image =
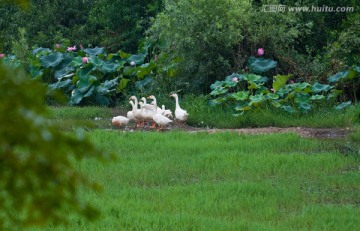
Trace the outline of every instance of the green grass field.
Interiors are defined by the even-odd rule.
[[[100,183],[103,188],[101,193],[82,191],[80,197],[91,202],[101,210],[101,218],[92,222],[73,216],[68,227],[55,227],[50,226],[42,230],[356,230],[360,225],[360,162],[359,153],[342,153],[332,140],[314,140],[302,138],[294,134],[248,135],[241,135],[234,133],[217,133],[213,134],[203,133],[190,134],[185,132],[124,132],[115,130],[109,131],[95,129],[88,132],[90,138],[95,145],[115,155],[116,160],[104,162],[94,159],[85,159],[77,164],[79,170],[91,180]],[[356,133],[351,139],[359,139]]]

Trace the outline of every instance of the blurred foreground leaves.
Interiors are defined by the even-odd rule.
[[[78,214],[90,219],[95,218],[98,214],[97,210],[92,208],[90,204],[79,198],[79,190],[84,188],[96,190],[98,186],[90,182],[75,169],[76,162],[82,158],[91,156],[101,158],[105,157],[103,153],[95,149],[93,145],[89,142],[81,132],[65,133],[45,119],[46,110],[44,98],[47,89],[35,80],[30,80],[23,71],[0,66],[0,230],[16,229],[29,225],[42,225],[49,222],[53,224],[66,223],[71,215]]]

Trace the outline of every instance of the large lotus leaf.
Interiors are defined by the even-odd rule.
[[[261,84],[258,84],[254,82],[249,82],[248,89],[259,89],[261,86]]]
[[[127,87],[127,86],[130,81],[129,79],[123,78],[122,78],[119,83],[117,89],[118,93],[119,92]]]
[[[226,81],[232,81],[233,78],[237,78],[238,80],[239,81],[244,80],[244,75],[242,74],[234,73],[230,75],[225,78]]]
[[[258,106],[267,99],[266,98],[264,95],[260,94],[256,95],[253,95],[249,97],[250,101],[249,105],[251,106],[255,105],[253,106]]]
[[[95,99],[96,103],[100,105],[107,106],[110,104],[110,100],[109,98],[105,96],[100,94],[96,94]]]
[[[126,66],[123,71],[123,75],[126,76],[131,76],[134,72],[134,68],[129,66]]]
[[[248,99],[249,93],[248,91],[239,91],[241,92],[232,93],[230,96],[234,99],[238,101],[243,101],[247,99]]]
[[[43,71],[38,68],[31,65],[30,64],[29,70],[30,68],[30,73],[33,78],[35,78],[39,77],[43,75]]]
[[[96,55],[104,53],[104,48],[96,47],[94,48],[87,48],[84,50],[86,54],[88,54],[90,56],[96,56]]]
[[[294,113],[295,112],[293,108],[290,106],[288,105],[284,105],[280,107],[282,108],[282,109],[290,113]]]
[[[223,81],[223,86],[227,88],[235,87],[237,84],[237,82],[231,80],[229,81]]]
[[[74,57],[72,60],[71,65],[77,67],[81,66],[82,65],[83,65],[82,57],[81,57],[77,56],[79,57]]]
[[[114,62],[104,62],[103,65],[100,66],[100,70],[104,73],[109,73],[116,72],[119,66],[119,64]]]
[[[247,74],[243,76],[244,80],[248,81],[249,82],[256,82],[262,79],[262,76],[254,74]]]
[[[228,92],[228,89],[223,87],[217,87],[217,88],[213,90],[210,94],[210,95],[215,96],[224,94]]]
[[[321,84],[317,82],[315,83],[311,86],[311,91],[314,93],[318,93],[324,91],[324,92],[328,91],[333,87],[327,84]]]
[[[217,88],[224,87],[222,86],[223,82],[224,81],[217,81],[210,86],[211,89],[216,89]]]
[[[131,56],[127,58],[128,63],[130,64],[131,62],[135,62],[136,65],[140,65],[144,63],[145,56],[141,54],[137,55],[131,55]]]
[[[356,66],[352,68],[354,69],[353,70],[357,71],[356,72],[360,73],[360,66]]]
[[[121,50],[120,49],[119,54],[122,59],[126,59],[130,57],[132,55],[127,53],[126,53]]]
[[[352,69],[348,71],[350,72],[349,73],[347,78],[349,79],[353,79],[357,77],[358,76],[358,72],[356,70]]]
[[[93,64],[95,67],[99,67],[103,65],[104,63],[103,59],[102,61],[98,56],[93,56],[89,58],[89,63]]]
[[[84,97],[84,94],[77,89],[74,89],[71,94],[70,103],[71,105],[75,105],[79,104]]]
[[[94,83],[98,79],[94,76],[89,75],[85,76],[79,77],[79,79],[76,86],[79,91],[83,93],[85,93]]]
[[[334,75],[329,77],[328,80],[331,84],[332,83],[338,82],[338,81],[347,77],[349,73],[349,71],[341,71],[343,72],[339,72]]]
[[[271,101],[271,103],[274,107],[278,108],[281,107],[281,103],[278,101],[275,100]]]
[[[143,80],[139,81],[136,82],[135,87],[138,89],[142,91],[144,90],[146,86],[154,81],[153,78],[149,77],[144,78]]]
[[[236,106],[235,109],[237,111],[242,111],[242,112],[251,110],[251,107],[248,105],[243,105],[245,106],[238,105],[240,106]]]
[[[84,98],[89,97],[91,97],[95,92],[96,86],[92,86],[87,92],[84,96]]]
[[[248,61],[248,66],[251,72],[259,74],[262,73],[266,72],[271,69],[276,67],[277,63],[276,61],[270,59],[258,58],[251,56]]]
[[[311,110],[311,105],[308,103],[299,103],[298,106],[299,111],[305,113]]]
[[[226,101],[227,98],[225,97],[218,97],[218,98],[210,100],[209,102],[210,106],[214,106],[219,105]]]
[[[255,94],[265,94],[269,93],[269,89],[267,87],[263,86],[262,82],[259,86],[258,84],[258,89],[256,89]]]
[[[348,102],[344,102],[334,107],[336,110],[340,110],[344,109],[344,108],[349,106],[350,104],[351,106],[351,101],[346,101]]]
[[[290,74],[288,75],[277,75],[273,77],[273,81],[272,88],[273,88],[275,92],[280,90],[287,82],[288,80],[292,75]]]
[[[280,97],[284,97],[288,95],[289,93],[293,91],[291,88],[287,87],[287,85],[285,85],[285,86],[276,91],[276,94],[280,96]]]
[[[111,80],[107,80],[101,84],[99,85],[102,87],[106,88],[108,90],[118,85],[118,77],[115,78]]]
[[[311,91],[310,84],[306,82],[301,83],[291,84],[293,85],[296,92],[299,93],[310,93]]]
[[[263,76],[258,80],[255,82],[260,83],[264,83],[268,82],[269,78],[265,76]]]
[[[80,67],[77,71],[78,73],[76,74],[80,77],[86,76],[94,69],[96,68],[90,63],[89,63],[87,64],[81,68]]]
[[[271,100],[275,100],[279,99],[279,95],[272,93],[268,93],[266,96],[267,98]]]
[[[297,103],[303,103],[305,104],[309,102],[311,96],[307,94],[296,94],[295,100],[293,100]]]
[[[41,63],[42,66],[46,68],[51,67],[55,67],[62,61],[64,57],[62,53],[58,52],[55,52],[48,55],[41,56],[39,59]]]
[[[52,90],[56,89],[60,89],[66,87],[70,85],[72,81],[71,79],[65,79],[67,80],[60,81],[56,83],[48,85],[48,88]]]
[[[62,69],[55,72],[55,78],[59,79],[59,80],[66,76],[67,75],[68,75],[75,70],[74,68],[70,66],[66,66],[66,67]]]
[[[325,96],[323,95],[314,95],[312,96],[311,96],[310,100],[320,100],[325,99]]]
[[[344,90],[332,89],[330,93],[330,94],[327,95],[327,100],[334,98],[335,98],[344,92],[342,91]]]
[[[153,63],[145,63],[147,64],[142,64],[142,65],[136,68],[135,73],[136,73],[138,78],[141,79],[142,79],[147,75],[148,75],[153,71],[151,70],[155,67]]]
[[[40,47],[35,49],[32,51],[33,56],[34,55],[35,55],[39,53],[44,54],[51,53],[52,51],[48,48],[44,48]]]

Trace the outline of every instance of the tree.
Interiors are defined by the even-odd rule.
[[[70,214],[79,214],[88,218],[95,218],[98,212],[88,203],[79,198],[78,191],[83,187],[95,189],[97,185],[90,182],[76,170],[74,165],[76,161],[84,157],[102,157],[103,153],[98,150],[80,133],[66,134],[45,119],[46,109],[44,105],[44,96],[46,92],[46,88],[35,80],[31,80],[20,69],[10,69],[1,65],[0,70],[0,186],[0,230],[29,225],[38,225],[50,222],[55,224],[66,222]]]
[[[298,34],[298,21],[295,14],[268,14],[261,11],[261,7],[252,4],[248,1],[242,0],[166,0],[164,11],[158,14],[149,32],[151,39],[158,43],[159,53],[159,59],[166,68],[176,64],[176,74],[170,73],[176,78],[172,84],[188,91],[198,93],[206,93],[210,90],[209,86],[217,79],[222,79],[230,73],[243,69],[249,56],[254,55],[259,47],[264,47],[268,55],[277,50],[286,49],[293,44]]]

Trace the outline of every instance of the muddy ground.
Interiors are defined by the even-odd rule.
[[[162,129],[158,132],[164,132],[174,130],[178,130],[190,132],[192,133],[197,132],[207,132],[211,133],[220,132],[235,132],[243,134],[256,134],[279,133],[286,133],[291,132],[296,133],[303,137],[328,138],[344,138],[352,131],[348,128],[318,128],[296,127],[289,127],[285,128],[275,127],[249,128],[220,129],[216,128],[207,128],[195,127],[180,123],[175,122]],[[142,128],[137,128],[134,123],[130,123],[125,127],[117,127],[113,126],[112,128],[127,131],[135,131],[139,130],[148,131],[157,131],[158,129],[151,128],[149,123]],[[114,116],[117,115],[126,115],[126,111],[123,109],[118,109],[113,111]]]

